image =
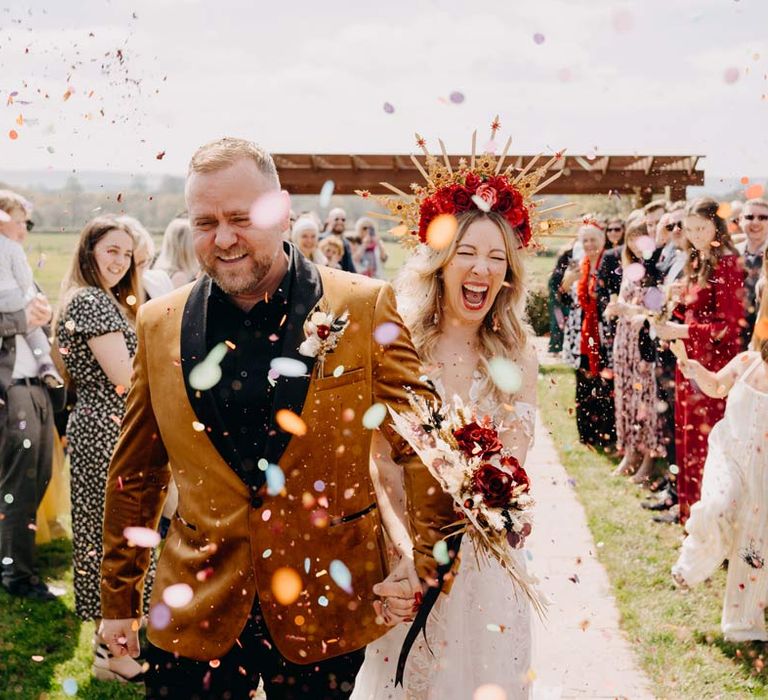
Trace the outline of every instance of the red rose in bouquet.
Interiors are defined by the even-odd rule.
[[[512,474],[512,478],[515,488],[522,486],[524,486],[523,492],[530,490],[530,481],[526,471],[515,457],[511,456],[506,456],[501,458],[501,464],[509,470]]]
[[[498,433],[495,429],[481,426],[474,422],[468,424],[453,432],[459,447],[464,454],[468,457],[479,457],[482,459],[489,459],[495,454],[501,452],[503,446],[498,437]]]
[[[475,492],[481,495],[485,504],[490,507],[503,508],[509,506],[515,484],[511,476],[500,469],[488,463],[484,463],[477,468],[472,476],[472,486]]]

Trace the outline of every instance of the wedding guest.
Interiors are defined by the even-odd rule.
[[[742,334],[746,343],[751,338],[754,327],[757,311],[756,285],[760,277],[763,261],[768,242],[768,200],[762,199],[751,199],[744,203],[740,218],[740,227],[746,235],[746,239],[736,245],[736,249],[741,257],[746,273],[745,285],[746,293],[746,312],[745,323]]]
[[[742,233],[741,222],[741,216],[743,208],[743,202],[739,200],[731,200],[730,205],[731,211],[728,220],[729,231],[733,236]]]
[[[46,326],[51,320],[51,308],[45,296],[38,294],[27,303],[24,309],[16,312],[0,313],[0,462],[0,494],[11,494],[13,498],[0,500],[0,576],[3,588],[8,594],[40,601],[53,601],[56,596],[41,578],[35,563],[35,531],[36,512],[43,498],[51,476],[52,463],[54,407],[49,394],[38,375],[37,363],[25,336],[29,331]],[[0,209],[5,215],[0,220],[0,236],[22,245],[28,233],[30,204],[20,194],[4,190]]]
[[[142,294],[142,301],[162,296],[173,290],[173,284],[169,275],[164,270],[152,268],[156,255],[156,246],[151,235],[138,219],[131,216],[123,215],[115,220],[127,227],[137,244],[133,253],[134,263],[138,271]]]
[[[655,355],[643,356],[641,335],[647,317],[646,296],[649,290],[658,292],[651,264],[645,260],[639,240],[648,235],[644,221],[638,219],[632,222],[627,229],[621,258],[623,271],[621,287],[617,300],[609,303],[604,313],[608,317],[617,318],[614,346],[614,373],[617,450],[623,452],[623,458],[615,473],[624,474],[635,473],[631,481],[641,484],[650,477],[654,458],[665,455],[657,411],[658,402],[654,361]]]
[[[352,256],[352,252],[349,244],[344,237],[346,226],[346,213],[344,209],[336,207],[329,212],[327,219],[325,232],[323,237],[334,236],[341,241],[345,248],[345,252],[341,262],[342,270],[349,272],[356,272],[356,268]]]
[[[688,205],[685,213],[684,226],[688,256],[685,269],[683,302],[676,312],[675,321],[661,321],[654,324],[656,335],[662,340],[683,340],[689,356],[713,371],[719,371],[742,349],[741,324],[744,312],[743,302],[744,274],[739,258],[730,238],[725,220],[717,214],[719,203],[711,198],[699,198]],[[677,477],[680,522],[685,523],[689,515],[691,506],[699,500],[702,472],[707,452],[707,437],[712,428],[723,416],[725,405],[723,400],[706,396],[681,374],[678,366],[676,378],[676,400],[675,404]]]
[[[355,224],[355,232],[360,239],[359,260],[355,260],[355,264],[359,273],[372,278],[383,279],[384,263],[388,260],[388,255],[383,243],[378,236],[374,221],[369,217],[360,217]]]
[[[562,352],[565,326],[571,307],[571,294],[561,291],[561,286],[565,274],[571,262],[573,254],[573,241],[567,246],[560,250],[554,269],[548,280],[548,311],[550,331],[548,346],[548,351],[553,354],[558,354]]]
[[[605,224],[592,217],[586,217],[578,232],[584,251],[577,288],[578,303],[582,311],[582,322],[580,340],[580,358],[576,378],[576,415],[580,442],[588,445],[605,447],[615,443],[615,421],[612,380],[605,371],[607,352],[600,339],[597,291],[597,273],[604,254],[605,238]]]
[[[95,621],[97,631],[100,618],[100,566],[102,550],[102,524],[109,461],[117,439],[131,377],[131,364],[137,342],[134,325],[141,294],[138,268],[133,255],[138,243],[130,228],[116,219],[102,216],[92,220],[82,230],[69,271],[63,281],[59,312],[55,327],[57,340],[68,373],[77,388],[77,400],[68,420],[67,433],[70,451],[75,611],[81,619]],[[95,632],[93,673],[96,678],[140,681],[143,675],[140,664],[130,657],[114,658],[109,655],[103,639]]]
[[[319,245],[320,252],[326,257],[326,266],[341,270],[341,262],[344,252],[343,243],[334,237],[328,237],[321,240]]]
[[[316,223],[311,217],[301,217],[297,221],[292,230],[292,241],[303,255],[309,260],[316,264],[325,265],[327,261],[324,255],[320,250],[318,245],[319,231]]]
[[[667,203],[665,200],[659,199],[646,204],[642,209],[645,221],[647,231],[647,235],[654,239],[656,235],[656,230],[659,222],[667,208]]]
[[[597,272],[597,303],[601,344],[605,351],[605,366],[611,371],[613,367],[613,352],[616,327],[616,317],[606,317],[605,311],[610,301],[618,296],[622,281],[622,256],[624,245],[619,243],[615,246],[609,246],[606,233],[606,247]],[[607,223],[601,220],[600,225],[604,225],[607,233]],[[623,223],[622,225],[622,238],[623,236]]]
[[[613,249],[623,245],[625,233],[625,223],[623,219],[619,217],[610,217],[607,219],[606,232],[606,250]]]
[[[290,208],[289,213],[289,223],[288,228],[283,231],[282,237],[285,242],[291,242],[292,239],[291,236],[293,229],[293,227],[296,222],[298,217],[294,210]]]
[[[657,253],[655,257],[656,268],[659,274],[659,284],[668,284],[681,276],[685,265],[685,237],[683,233],[683,222],[686,205],[686,201],[677,201],[670,204],[667,211],[662,216],[657,226],[655,238]]]
[[[727,395],[724,418],[714,425],[709,436],[709,449],[704,470],[701,499],[693,505],[685,527],[688,534],[672,572],[675,582],[682,587],[694,586],[706,580],[727,560],[728,564],[721,627],[725,639],[731,642],[768,641],[765,623],[765,611],[768,580],[765,563],[768,552],[768,436],[765,429],[765,417],[768,413],[768,339],[755,332],[749,350],[736,356],[718,372],[709,371],[699,362],[681,357],[679,367],[687,380],[693,380],[707,396],[721,400]],[[767,317],[768,299],[764,296],[761,317]]]
[[[165,230],[159,256],[153,265],[153,269],[164,271],[171,279],[173,288],[177,288],[194,280],[199,272],[199,265],[195,257],[192,242],[191,229],[187,218],[175,218],[170,221]]]
[[[559,293],[570,300],[570,310],[565,322],[563,333],[563,346],[561,355],[563,363],[577,371],[581,361],[581,337],[582,311],[578,301],[577,284],[581,274],[581,264],[584,257],[584,248],[578,235],[573,245],[571,259],[564,273],[559,289]]]

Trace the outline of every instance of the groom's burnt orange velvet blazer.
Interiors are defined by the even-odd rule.
[[[208,660],[223,656],[237,641],[258,594],[266,624],[280,652],[291,661],[305,664],[364,647],[387,630],[375,621],[372,586],[386,577],[387,567],[382,525],[369,472],[370,431],[360,422],[367,408],[378,402],[407,411],[406,387],[431,396],[431,390],[420,378],[420,362],[397,312],[392,288],[379,281],[315,266],[290,247],[292,276],[291,309],[286,321],[282,356],[303,360],[309,367],[308,377],[278,378],[265,458],[282,469],[286,483],[279,496],[250,488],[215,446],[209,426],[218,419],[211,392],[194,390],[189,383],[189,371],[206,356],[205,337],[207,300],[211,282],[208,277],[144,305],[136,325],[139,341],[121,434],[110,465],[105,509],[101,599],[104,618],[138,618],[142,607],[143,577],[149,562],[149,550],[129,545],[122,533],[127,526],[156,527],[171,473],[179,490],[178,508],[159,558],[151,603],[157,606],[169,585],[188,584],[194,594],[189,604],[171,609],[168,625],[150,624],[148,638],[158,647],[193,659]],[[451,502],[406,444],[385,425],[395,461],[403,467],[417,567],[423,576],[436,568],[431,549],[454,518]],[[305,318],[317,307],[337,315],[349,311],[349,326],[334,352],[327,356],[322,377],[319,361],[299,355]],[[299,438],[279,429],[274,414],[284,407],[302,417],[308,432]],[[288,589],[277,572],[283,568],[299,583],[297,599],[284,605],[275,598],[275,586]],[[374,341],[374,330],[383,323],[395,323],[402,329],[396,341],[384,347]],[[335,559],[350,570],[350,587],[329,575]]]

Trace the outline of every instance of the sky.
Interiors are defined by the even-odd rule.
[[[171,0],[28,2],[0,1],[0,169],[110,170],[152,174],[182,174],[195,147],[224,135],[247,137],[274,152],[406,153],[416,150],[413,133],[419,131],[437,151],[437,137],[443,138],[450,153],[468,152],[473,128],[485,140],[493,116],[500,115],[502,139],[512,135],[512,153],[552,152],[566,147],[571,154],[698,154],[709,177],[767,176],[768,99],[768,2],[761,0],[491,0],[473,3],[435,0],[321,1]]]

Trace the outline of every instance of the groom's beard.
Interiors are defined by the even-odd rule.
[[[258,255],[251,251],[245,249],[231,250],[226,251],[214,249],[209,256],[200,260],[201,269],[214,280],[221,290],[230,295],[241,295],[257,292],[260,284],[272,266],[275,256],[265,255]],[[230,258],[239,254],[245,254],[244,258],[232,264],[220,260],[218,256]]]

